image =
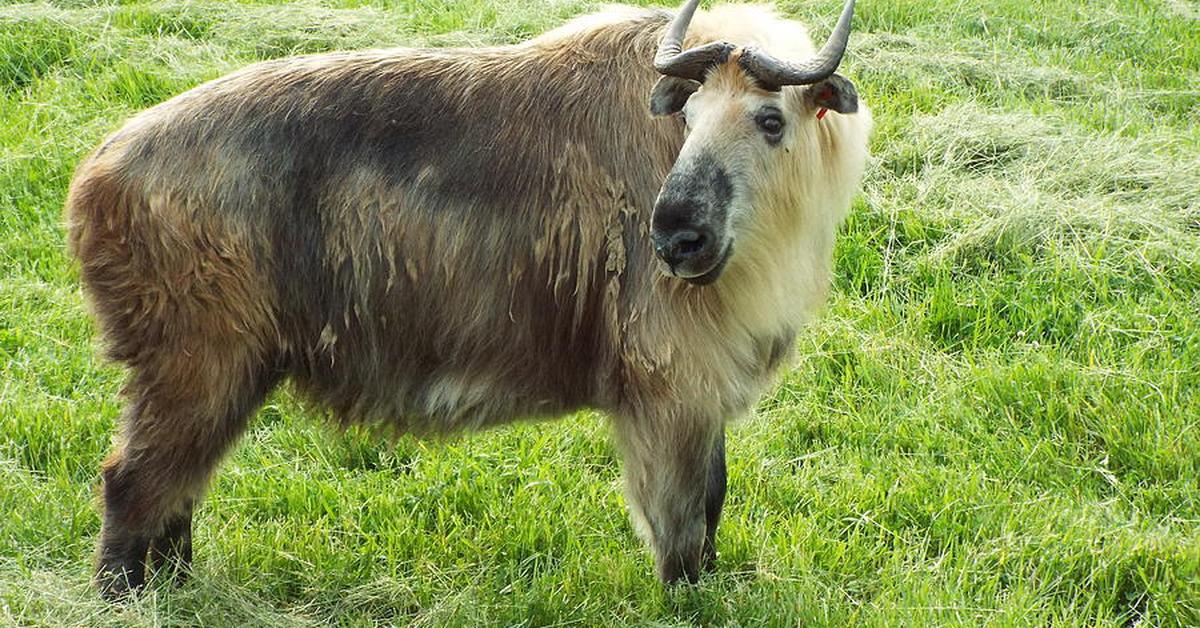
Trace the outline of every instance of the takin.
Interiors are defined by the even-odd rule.
[[[65,212],[69,245],[108,357],[128,367],[119,435],[101,470],[103,513],[95,574],[102,596],[115,600],[144,585],[147,569],[186,569],[191,559],[192,512],[216,466],[270,391],[285,380],[340,422],[384,425],[400,433],[453,434],[525,419],[547,419],[590,407],[608,416],[622,457],[629,515],[652,550],[660,580],[693,582],[715,562],[714,538],[726,494],[725,424],[750,410],[791,353],[797,327],[825,301],[835,234],[861,182],[871,121],[851,82],[835,72],[846,48],[854,2],[849,0],[827,42],[817,51],[802,26],[758,6],[722,6],[699,14],[690,0],[677,12],[619,7],[585,17],[522,44],[478,49],[399,49],[322,54],[262,62],[188,91],[134,117],[81,162],[70,189]]]

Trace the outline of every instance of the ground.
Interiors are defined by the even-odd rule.
[[[718,572],[693,588],[662,590],[624,515],[617,460],[601,417],[587,414],[446,443],[335,433],[286,389],[274,395],[225,464],[198,516],[195,578],[180,590],[158,584],[124,607],[102,604],[89,586],[98,469],[119,411],[120,370],[99,360],[74,267],[66,256],[59,210],[75,163],[129,114],[256,59],[325,50],[400,45],[478,45],[519,41],[597,6],[584,0],[337,0],[285,3],[97,1],[0,4],[0,514],[0,622],[22,625],[578,624],[1195,626],[1200,622],[1200,4],[1194,1],[861,0],[845,69],[875,110],[874,158],[837,248],[835,289],[826,313],[798,339],[798,359],[779,386],[729,436],[731,495],[720,534]],[[781,0],[778,7],[825,36],[838,12],[837,0]]]

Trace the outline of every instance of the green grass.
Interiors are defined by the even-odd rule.
[[[838,244],[836,287],[826,314],[799,339],[799,361],[777,389],[730,435],[731,495],[719,540],[719,572],[694,588],[663,591],[623,512],[618,465],[601,417],[586,414],[551,424],[518,426],[448,443],[386,442],[357,431],[338,437],[286,390],[275,395],[225,464],[198,516],[196,577],[181,590],[158,585],[124,608],[100,604],[87,582],[98,524],[93,492],[119,407],[120,370],[99,362],[73,267],[65,255],[59,212],[74,164],[126,115],[254,60],[302,52],[389,45],[478,45],[518,41],[595,6],[588,0],[329,0],[323,3],[79,1],[0,5],[0,623],[27,625],[579,624],[1196,626],[1200,623],[1200,8],[1196,1],[861,0],[848,66],[879,121],[867,181]],[[780,8],[826,32],[837,12],[837,1],[780,0]]]

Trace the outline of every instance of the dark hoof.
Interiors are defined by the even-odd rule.
[[[677,560],[671,560],[668,564],[664,564],[659,573],[660,580],[666,585],[694,584],[698,582],[700,574],[699,561],[686,561],[692,564],[685,564],[685,561]]]
[[[104,566],[98,569],[95,578],[95,583],[100,594],[103,599],[110,602],[119,602],[127,600],[131,595],[145,587],[145,573],[144,564],[138,567],[118,566]]]
[[[145,586],[145,560],[149,542],[139,537],[128,540],[102,543],[95,578],[96,585],[102,598],[109,601],[122,601]]]

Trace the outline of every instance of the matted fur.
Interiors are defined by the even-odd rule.
[[[650,117],[646,101],[657,77],[650,63],[668,12],[619,8],[580,19],[522,45],[476,50],[388,50],[320,55],[260,63],[195,89],[136,116],[80,165],[67,201],[68,238],[109,354],[131,370],[121,437],[104,468],[106,507],[100,566],[138,585],[139,553],[173,541],[213,467],[270,388],[287,376],[344,422],[378,422],[406,432],[445,433],[594,407],[611,414],[625,458],[631,512],[654,548],[663,578],[692,577],[701,541],[716,527],[711,505],[705,523],[705,476],[725,421],[751,408],[791,346],[796,326],[825,299],[834,235],[862,175],[870,115],[804,119],[795,151],[754,172],[756,219],[744,229],[724,277],[709,287],[692,286],[658,272],[648,241],[650,211],[685,138],[682,122]],[[802,28],[757,7],[729,6],[696,15],[686,45],[722,39],[762,47],[782,58],[805,58],[813,49]],[[731,63],[716,70],[704,90],[758,89]],[[802,110],[802,87],[783,90],[787,106]]]

